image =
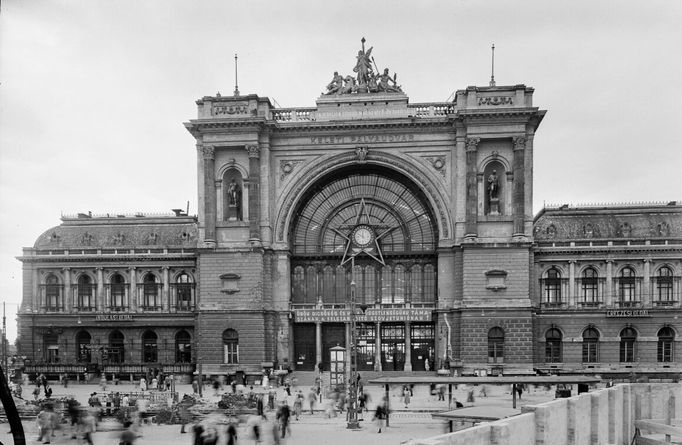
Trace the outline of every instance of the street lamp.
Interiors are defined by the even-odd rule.
[[[357,393],[357,350],[356,345],[357,341],[356,326],[356,294],[355,271],[354,256],[351,259],[350,308],[350,367],[349,390],[349,395],[348,418],[347,429],[360,429],[356,407],[358,394]]]

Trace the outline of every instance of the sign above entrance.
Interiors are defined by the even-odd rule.
[[[634,310],[609,310],[605,313],[607,318],[621,318],[642,317],[650,317],[651,315],[647,309],[636,309]]]
[[[129,314],[101,314],[95,316],[95,321],[133,321],[133,315]]]
[[[368,308],[364,314],[360,313],[356,314],[356,322],[388,322],[417,321],[428,322],[432,321],[432,309],[415,308],[393,309]],[[300,323],[325,322],[350,322],[350,309],[298,309],[294,310],[295,322]]]

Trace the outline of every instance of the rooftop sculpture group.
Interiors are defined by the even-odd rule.
[[[335,95],[358,93],[402,93],[402,89],[396,82],[397,75],[395,72],[392,78],[389,74],[389,69],[385,68],[381,74],[371,54],[373,47],[365,51],[365,37],[361,39],[362,45],[362,50],[358,51],[356,64],[353,70],[357,74],[357,78],[350,75],[344,77],[335,71],[332,81],[327,86],[327,90],[326,95]]]

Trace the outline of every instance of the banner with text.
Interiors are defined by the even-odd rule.
[[[356,314],[356,322],[390,322],[413,321],[420,321],[425,322],[432,321],[432,309],[414,308],[385,309],[369,308],[364,314],[360,313]],[[298,309],[294,311],[296,323],[328,322],[350,322],[350,309]]]

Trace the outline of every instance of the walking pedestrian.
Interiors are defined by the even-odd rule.
[[[383,404],[377,404],[377,405],[373,419],[377,428],[377,433],[381,433],[381,432],[383,425],[385,414],[384,408]]]
[[[290,423],[290,418],[291,412],[286,400],[281,400],[279,408],[275,418],[279,421],[281,429],[281,437],[284,438],[287,431],[291,436]]]
[[[296,397],[294,401],[294,411],[296,420],[298,421],[300,416],[301,416],[303,401],[303,395],[300,389],[296,394]]]
[[[411,391],[407,390],[409,391],[405,391],[404,396],[404,400],[405,408],[408,408],[409,404],[411,399],[410,400],[411,395]]]
[[[314,413],[314,409],[317,399],[317,394],[315,390],[315,388],[311,388],[311,389],[308,395],[308,398],[310,410],[310,414],[313,415]]]
[[[120,437],[119,445],[133,445],[136,439],[136,435],[132,429],[134,424],[128,420],[123,423],[124,428]]]
[[[228,425],[227,432],[227,445],[236,445],[237,441],[237,424],[235,420],[236,419],[231,418]]]

